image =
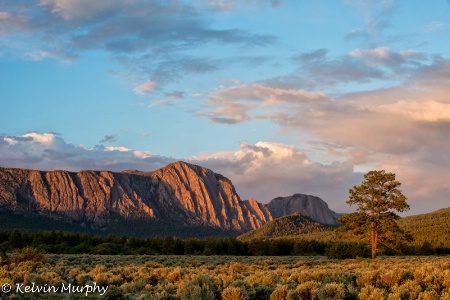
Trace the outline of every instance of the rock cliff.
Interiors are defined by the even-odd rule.
[[[272,200],[266,205],[274,219],[285,216],[291,215],[295,213],[299,213],[323,224],[336,224],[336,220],[341,216],[328,208],[328,204],[320,198],[315,196],[300,194],[296,194],[286,197],[279,197]]]
[[[117,173],[106,171],[82,171],[78,172],[54,171],[49,172],[19,169],[0,168],[0,208],[23,212],[37,212],[50,216],[101,226],[107,224],[114,218],[133,219],[170,220],[180,225],[195,226],[205,226],[238,232],[243,232],[257,228],[273,219],[267,207],[253,200],[241,201],[230,180],[205,168],[182,162],[176,162],[153,172],[126,171]]]
[[[208,228],[225,232],[241,233],[256,229],[273,219],[297,213],[307,216],[316,221],[327,224],[334,224],[339,215],[330,210],[325,202],[318,197],[296,194],[292,196],[275,198],[267,205],[260,204],[254,199],[241,201],[231,181],[225,177],[205,168],[183,162],[176,162],[153,172],[127,171],[120,172],[98,171],[82,171],[78,172],[58,171],[41,171],[7,168],[0,168],[0,212],[10,211],[25,216],[34,214],[55,220],[69,222],[95,229],[112,229],[108,232],[119,232],[121,226],[126,229],[120,232],[143,235],[166,234],[189,236],[199,236],[198,231],[187,234],[178,234],[182,231],[203,230],[205,235],[209,235],[211,231],[203,229]],[[141,220],[151,221],[151,224],[145,222]]]

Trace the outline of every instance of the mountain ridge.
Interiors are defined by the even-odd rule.
[[[273,219],[271,210],[277,206],[261,204],[254,199],[241,200],[230,179],[203,167],[184,162],[178,161],[157,170],[146,172],[135,170],[128,170],[120,172],[84,170],[76,173],[62,170],[43,171],[9,168],[0,168],[0,208],[23,213],[37,212],[44,215],[82,224],[86,224],[95,229],[107,227],[118,220],[127,221],[140,219],[173,223],[175,227],[197,228],[208,227],[230,232],[243,233],[260,227]],[[322,208],[316,211],[323,211],[323,207],[329,208],[324,201],[318,198],[313,200],[316,204],[309,205]],[[310,210],[305,213],[315,212]]]

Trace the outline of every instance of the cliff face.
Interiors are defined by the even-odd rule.
[[[242,232],[258,228],[272,219],[269,209],[253,200],[241,201],[230,180],[205,168],[181,162],[176,162],[156,171],[148,173],[127,171],[118,173],[103,171],[82,171],[77,173],[64,171],[56,171],[46,172],[30,170],[0,168],[0,207],[13,209],[17,211],[34,211],[49,215],[63,216],[71,220],[101,225],[107,223],[112,216],[120,216],[126,219],[145,218],[156,220],[173,220],[183,225],[206,226]]]
[[[206,168],[182,162],[176,162],[153,172],[126,171],[117,173],[105,171],[82,171],[78,172],[56,171],[47,172],[31,170],[0,168],[0,211],[10,210],[24,214],[33,213],[60,220],[73,221],[96,228],[103,228],[121,219],[132,221],[144,219],[156,221],[153,233],[167,234],[166,227],[168,223],[179,227],[169,234],[176,234],[180,228],[214,228],[226,231],[244,232],[258,228],[273,219],[297,213],[307,216],[316,221],[327,224],[334,224],[339,215],[330,210],[323,200],[317,197],[298,194],[288,197],[275,198],[267,205],[260,204],[254,199],[242,201],[237,194],[230,180]]]
[[[156,190],[157,199],[163,214],[168,214],[174,207],[190,216],[195,216],[195,220],[200,224],[206,224],[221,228],[242,231],[252,230],[261,226],[272,219],[268,209],[255,201],[249,204],[250,201],[241,201],[232,183],[229,179],[210,170],[202,167],[181,162],[177,162],[151,173],[152,178],[155,178],[158,182]]]
[[[295,194],[287,197],[279,197],[272,200],[266,206],[274,219],[279,217],[291,215],[297,213],[307,216],[314,220],[324,224],[336,224],[336,220],[341,216],[328,208],[328,204],[319,197],[301,194]]]

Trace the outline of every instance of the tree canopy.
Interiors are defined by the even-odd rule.
[[[402,212],[408,210],[409,206],[406,201],[407,199],[399,188],[401,183],[395,180],[395,174],[391,173],[387,173],[383,170],[376,170],[365,173],[363,182],[359,186],[355,186],[349,190],[349,200],[346,202],[351,205],[357,205],[356,212],[344,215],[337,221],[345,225],[339,229],[341,231],[350,230],[362,235],[370,233],[370,240],[372,248],[372,258],[376,258],[378,246],[381,245],[394,249],[399,239],[410,237],[398,226],[396,220],[400,218],[395,212]]]

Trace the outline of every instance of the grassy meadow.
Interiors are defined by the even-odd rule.
[[[436,256],[380,257],[373,261],[368,259],[331,260],[321,256],[216,256],[166,255],[87,255],[49,254],[26,257],[21,254],[14,254],[5,261],[4,257],[0,268],[0,283],[48,284],[56,286],[70,283],[78,285],[94,284],[109,286],[109,291],[102,296],[90,294],[88,298],[83,294],[0,294],[0,298],[19,299],[391,299],[450,299],[450,256]]]

